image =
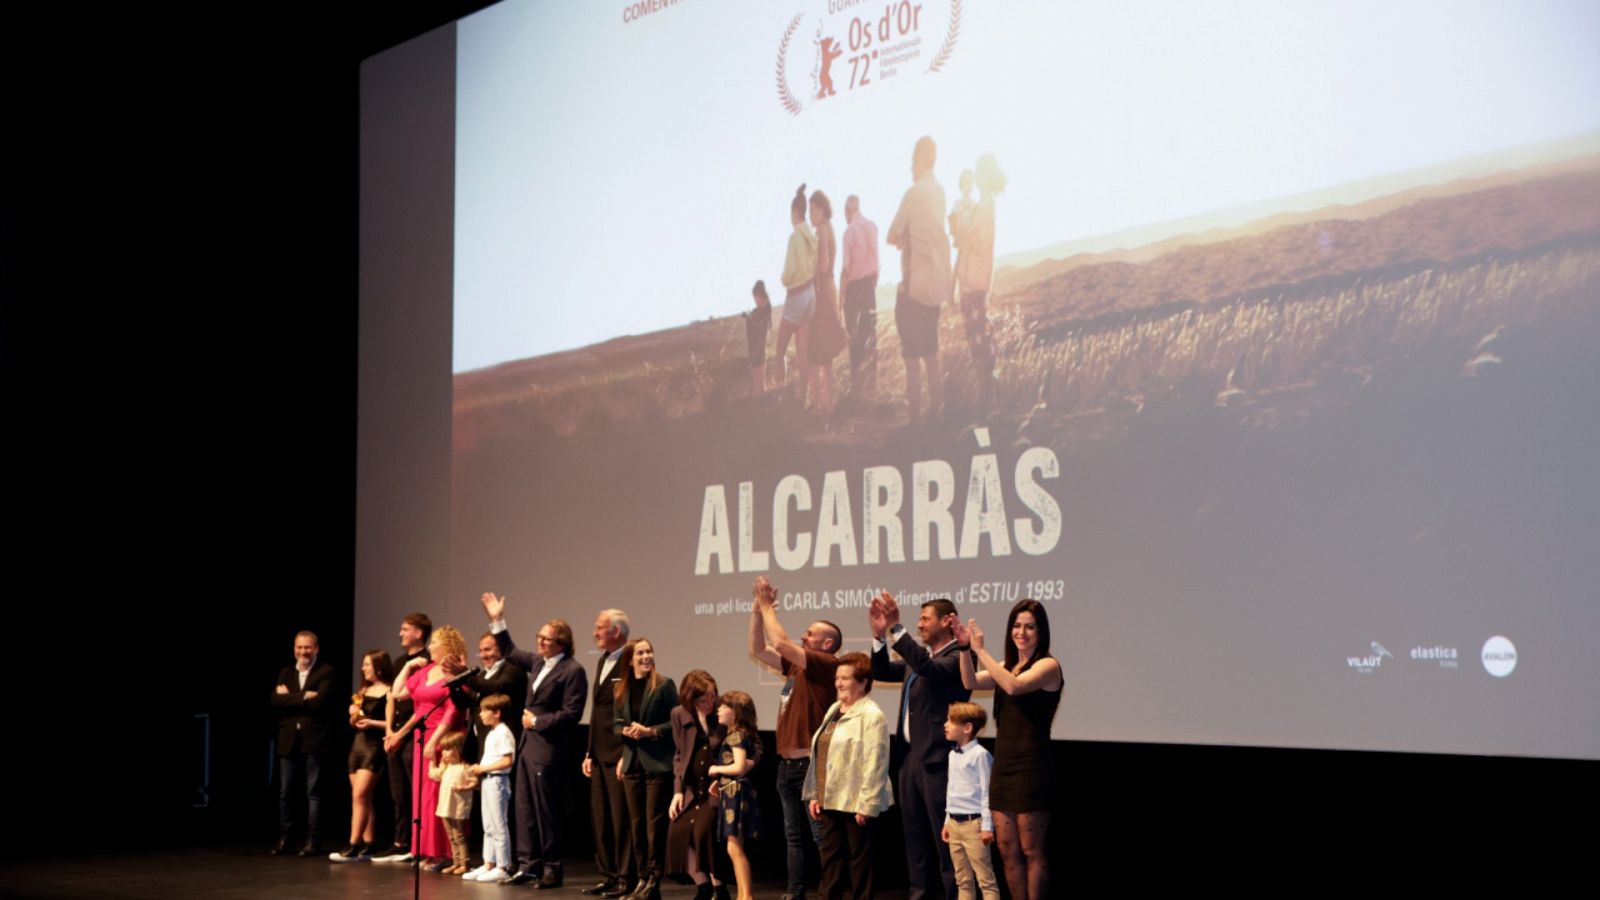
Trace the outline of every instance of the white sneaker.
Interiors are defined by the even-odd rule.
[[[510,882],[514,874],[511,870],[502,867],[495,870],[485,877],[479,880],[486,883],[502,884],[506,884]]]
[[[415,857],[409,852],[402,852],[380,857],[373,858],[372,862],[381,863],[403,863],[408,864],[414,861]]]

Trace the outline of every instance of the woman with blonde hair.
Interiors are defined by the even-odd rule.
[[[776,358],[780,367],[785,365],[788,345],[791,337],[796,339],[797,399],[804,403],[808,379],[810,329],[809,322],[814,312],[816,297],[817,236],[806,220],[807,203],[805,185],[801,184],[790,203],[791,232],[786,249],[786,257],[781,282],[787,291],[776,342]]]
[[[439,742],[445,734],[466,729],[466,718],[449,699],[448,679],[466,670],[467,646],[462,634],[452,626],[444,625],[434,630],[427,645],[432,662],[422,656],[411,661],[397,674],[394,694],[398,700],[412,700],[414,712],[407,722],[384,740],[386,750],[397,744],[418,725],[425,729],[426,741],[415,746],[411,817],[421,822],[414,827],[412,846],[416,856],[430,860],[423,867],[430,871],[441,871],[451,859],[451,846],[443,825],[435,813],[438,805],[439,783],[427,777],[429,766],[437,759]]]

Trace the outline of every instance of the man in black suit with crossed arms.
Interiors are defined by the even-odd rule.
[[[923,603],[916,628],[927,646],[919,645],[900,622],[900,610],[894,598],[886,590],[870,604],[869,621],[873,633],[872,676],[879,682],[904,682],[899,710],[895,718],[895,751],[901,758],[897,790],[903,825],[911,900],[954,900],[958,897],[950,851],[939,837],[944,821],[950,742],[945,739],[942,728],[950,703],[967,701],[972,693],[962,685],[954,627],[958,619],[954,604],[946,597]],[[888,650],[891,645],[902,661],[891,661]]]
[[[561,833],[566,788],[562,780],[576,769],[578,744],[575,733],[584,708],[588,682],[583,666],[572,658],[573,638],[571,627],[561,619],[550,620],[539,629],[537,654],[516,647],[510,636],[504,618],[505,598],[487,592],[481,597],[494,636],[506,660],[528,672],[528,685],[514,773],[515,853],[518,870],[509,883],[522,885],[537,879],[538,888],[557,888],[563,884]]]
[[[337,708],[335,672],[331,665],[318,660],[319,640],[312,631],[300,631],[293,640],[295,664],[281,669],[271,700],[277,724],[276,745],[280,783],[280,836],[273,855],[286,855],[293,852],[289,843],[300,828],[297,793],[304,790],[308,815],[303,847],[298,855],[307,858],[321,853],[321,831],[320,808],[324,793],[321,780],[325,749],[329,741],[329,710]]]

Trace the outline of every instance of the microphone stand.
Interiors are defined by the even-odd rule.
[[[428,777],[425,769],[420,767],[414,772],[412,834],[413,900],[420,900],[420,876],[422,855],[420,846],[422,815],[421,788],[423,779]],[[415,730],[417,745],[425,750],[428,717],[441,706],[451,701],[451,696],[447,689],[446,694],[426,710],[418,720]],[[422,760],[425,766],[428,761],[424,751]]]

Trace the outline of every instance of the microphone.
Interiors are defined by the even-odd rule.
[[[484,669],[477,667],[473,667],[468,669],[460,674],[447,680],[446,684],[446,688],[453,688],[474,677],[483,674]]]

